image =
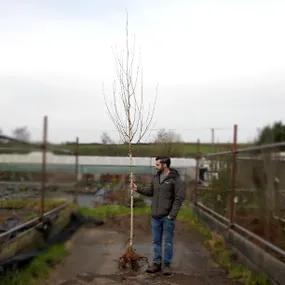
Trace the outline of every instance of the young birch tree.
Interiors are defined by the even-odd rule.
[[[133,167],[133,155],[132,146],[134,143],[138,143],[144,138],[151,126],[155,109],[157,97],[157,86],[156,88],[154,101],[146,107],[144,100],[143,77],[143,72],[135,53],[135,40],[131,49],[130,47],[129,41],[128,20],[128,14],[126,17],[126,37],[125,48],[121,53],[115,52],[116,74],[116,79],[113,84],[113,94],[109,103],[104,92],[105,103],[110,117],[117,130],[120,137],[123,142],[128,144],[128,151],[130,172],[129,175],[130,201],[130,209],[131,213],[130,218],[130,228],[129,247],[133,248],[133,238],[134,234],[133,229],[133,210],[134,194],[132,186],[134,182]]]

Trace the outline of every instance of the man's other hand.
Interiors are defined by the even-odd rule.
[[[136,192],[137,192],[137,186],[134,182],[132,185],[132,190]]]

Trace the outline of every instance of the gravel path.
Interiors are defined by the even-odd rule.
[[[133,285],[210,285],[221,285],[240,284],[227,278],[226,274],[212,259],[209,253],[203,245],[203,239],[197,232],[190,230],[182,223],[178,222],[176,226],[175,247],[173,265],[173,274],[170,276],[165,276],[160,273],[156,274],[148,274],[144,272],[148,263],[143,264],[138,272],[123,271],[118,269],[118,259],[125,251],[128,239],[128,219],[126,218],[114,218],[101,226],[93,227],[84,227],[75,233],[71,240],[66,243],[71,253],[55,270],[49,279],[42,283],[42,285],[79,285],[84,284],[95,285],[112,285],[116,284]],[[150,223],[149,218],[143,217],[135,217],[135,248],[139,254],[147,257],[151,263],[151,242]]]

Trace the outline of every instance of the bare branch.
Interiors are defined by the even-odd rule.
[[[113,50],[116,68],[116,79],[113,84],[112,103],[108,103],[105,93],[103,91],[105,103],[108,113],[122,140],[128,143],[129,148],[130,168],[130,186],[133,182],[132,164],[133,166],[132,153],[132,144],[135,142],[139,143],[149,130],[153,120],[158,92],[158,87],[156,87],[156,94],[154,102],[145,109],[143,79],[143,70],[140,66],[140,60],[136,59],[136,52],[135,38],[132,45],[129,44],[128,15],[126,12],[125,43],[125,50],[119,53]],[[133,194],[131,189],[131,221],[130,242],[130,246],[132,246],[133,234]]]

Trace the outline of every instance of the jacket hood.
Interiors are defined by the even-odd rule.
[[[179,172],[175,169],[174,168],[170,168],[170,171],[167,177],[168,178],[176,178],[180,176]],[[161,172],[159,171],[158,170],[157,175],[160,175]]]
[[[168,177],[175,178],[181,175],[179,173],[176,169],[173,168],[170,168],[170,172],[168,176]]]

